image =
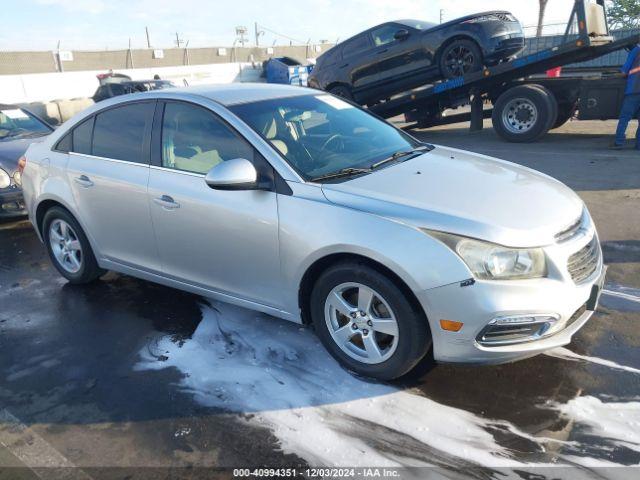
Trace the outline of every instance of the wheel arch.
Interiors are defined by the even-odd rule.
[[[407,283],[396,273],[393,270],[379,262],[364,255],[353,253],[344,252],[340,253],[332,253],[317,259],[307,268],[300,281],[298,292],[298,301],[302,323],[307,325],[311,323],[310,312],[310,298],[312,290],[317,280],[323,272],[334,265],[345,262],[356,262],[364,264],[386,276],[396,284],[407,297],[410,303],[416,308],[423,313],[428,324],[427,314],[414,293]]]

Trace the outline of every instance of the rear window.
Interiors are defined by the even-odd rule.
[[[369,45],[368,37],[365,35],[361,35],[349,40],[344,43],[342,47],[344,57],[352,56],[357,54],[368,49]]]
[[[144,147],[146,140],[146,131],[152,120],[155,103],[134,103],[111,109],[97,115],[95,123],[93,139],[93,155],[113,159],[123,160],[138,163],[148,163],[144,153]]]
[[[318,63],[324,65],[331,65],[337,62],[339,58],[340,54],[340,47],[337,46],[332,48],[326,52],[318,58]]]

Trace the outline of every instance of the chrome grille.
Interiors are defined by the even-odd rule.
[[[583,221],[583,217],[581,215],[574,223],[564,230],[556,234],[555,237],[556,242],[561,243],[567,241],[571,239],[576,235],[577,235],[580,230],[582,226]]]
[[[600,257],[600,250],[597,238],[594,234],[593,239],[583,248],[569,257],[567,267],[572,279],[576,284],[580,284],[589,278],[596,270],[598,266]]]

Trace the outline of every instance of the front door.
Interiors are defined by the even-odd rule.
[[[157,117],[162,126],[160,156],[157,166],[151,166],[149,185],[149,202],[164,274],[169,277],[193,285],[276,308],[281,307],[277,196],[275,192],[251,190],[232,191],[211,189],[205,182],[204,175],[218,163],[237,158],[254,159],[254,148],[222,120],[205,108],[185,102],[167,102],[162,116]]]

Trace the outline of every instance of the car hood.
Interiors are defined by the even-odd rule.
[[[0,167],[12,175],[17,168],[18,161],[20,158],[26,151],[29,145],[33,143],[42,141],[45,137],[41,135],[41,137],[0,141]]]
[[[457,234],[512,247],[529,247],[549,245],[555,242],[555,235],[573,224],[582,214],[584,207],[582,200],[564,184],[542,173],[508,162],[481,155],[443,147],[437,147],[431,151],[409,160],[389,166],[373,173],[336,184],[323,184],[322,188],[327,200],[335,204],[390,218],[416,227]]]

